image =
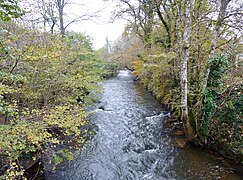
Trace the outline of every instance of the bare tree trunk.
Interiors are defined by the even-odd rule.
[[[51,32],[52,36],[54,33],[54,27],[56,23],[54,22],[56,21],[52,21]]]
[[[189,47],[191,30],[191,26],[190,7],[190,0],[185,0],[184,2],[185,4],[184,21],[184,25],[183,44],[182,54],[181,65],[181,104],[182,112],[181,116],[183,123],[188,135],[189,135],[190,138],[190,134],[188,134],[188,128],[189,130],[188,123],[188,106],[187,101],[188,97],[187,96],[188,92],[187,81],[187,64],[189,57]]]
[[[56,3],[57,1],[57,6],[59,14],[60,29],[62,35],[65,35],[64,18],[63,20],[64,15],[63,12],[65,4],[64,5],[65,1],[63,0],[57,0]]]

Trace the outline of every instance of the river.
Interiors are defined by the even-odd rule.
[[[46,179],[54,180],[52,179],[83,180],[170,180],[199,179],[212,180],[216,179],[231,180],[236,180],[241,179],[240,175],[235,172],[232,166],[228,166],[223,163],[222,159],[218,158],[211,153],[199,148],[191,147],[184,149],[173,146],[172,140],[162,122],[168,114],[162,107],[158,101],[139,84],[133,81],[134,78],[127,69],[119,72],[118,76],[107,80],[102,83],[104,90],[100,102],[94,112],[90,117],[90,121],[95,124],[95,128],[96,134],[89,144],[70,165],[59,169],[54,173],[46,175]]]

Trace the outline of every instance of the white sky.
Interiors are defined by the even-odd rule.
[[[100,18],[95,20],[95,22],[91,21],[82,21],[81,23],[75,24],[70,25],[67,30],[73,30],[77,32],[81,32],[91,36],[93,39],[93,45],[95,49],[98,49],[104,46],[106,41],[107,36],[109,41],[113,41],[119,37],[122,33],[124,29],[125,21],[126,20],[118,20],[113,23],[107,23],[110,19],[111,13],[113,9],[114,11],[115,5],[115,3],[111,1],[95,0],[75,0],[75,2],[85,4],[85,6],[72,6],[70,10],[77,15],[80,14],[85,14],[85,12],[92,12],[103,9],[103,11],[99,14]]]

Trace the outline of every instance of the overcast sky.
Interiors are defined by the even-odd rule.
[[[106,38],[107,36],[109,41],[113,41],[119,37],[122,33],[124,29],[125,24],[126,24],[125,20],[117,20],[113,23],[109,23],[111,16],[112,11],[114,11],[116,4],[120,0],[67,0],[70,4],[64,8],[64,26],[69,22],[78,17],[84,15],[88,13],[96,12],[100,12],[95,14],[99,16],[99,18],[93,18],[93,21],[89,20],[82,21],[71,25],[65,30],[69,31],[72,30],[76,32],[86,33],[84,34],[91,36],[94,48],[98,49],[104,46],[106,42]],[[32,4],[34,8],[36,5],[36,0],[22,0],[22,5],[26,11],[32,11],[29,18],[29,20],[39,18],[36,14],[35,9],[32,9]],[[53,0],[48,0],[51,1]]]
[[[118,20],[113,23],[107,23],[109,22],[112,10],[114,10],[116,4],[110,1],[109,2],[101,0],[76,0],[77,3],[85,3],[85,6],[72,6],[69,11],[71,11],[76,14],[80,14],[84,13],[88,11],[92,12],[103,9],[103,11],[99,14],[100,18],[95,20],[95,22],[91,21],[83,21],[80,23],[71,25],[68,29],[69,30],[73,30],[79,32],[83,32],[87,35],[90,35],[93,39],[93,44],[95,49],[98,49],[104,46],[106,37],[108,37],[109,41],[113,41],[119,37],[122,33],[124,29],[125,21],[123,20]]]

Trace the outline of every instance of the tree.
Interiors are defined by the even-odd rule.
[[[120,0],[121,4],[118,11],[114,11],[113,14],[113,19],[122,18],[124,18],[128,20],[129,24],[126,28],[130,29],[137,35],[138,35],[143,42],[146,48],[150,48],[151,46],[151,35],[153,30],[155,13],[154,10],[155,8],[153,0],[138,0],[134,1],[130,0]]]
[[[186,127],[187,133],[190,139],[194,138],[190,136],[193,134],[190,132],[192,128],[191,127],[190,122],[188,118],[188,105],[187,103],[188,99],[187,94],[188,96],[188,89],[187,82],[188,84],[187,75],[187,65],[189,58],[190,54],[189,53],[190,40],[191,32],[191,27],[190,6],[190,0],[186,0],[182,3],[184,3],[184,10],[185,8],[184,16],[184,24],[183,43],[183,47],[181,59],[181,106],[182,112],[181,117],[185,127]]]
[[[20,8],[18,4],[18,0],[0,0],[0,19],[4,21],[8,21],[12,19],[10,18],[17,18],[21,17],[24,13],[21,8]]]
[[[62,35],[64,35],[66,30],[68,27],[70,25],[74,23],[75,23],[86,20],[93,20],[93,19],[98,17],[98,12],[99,14],[100,10],[99,11],[91,12],[86,12],[80,15],[78,15],[70,19],[66,18],[65,20],[65,16],[67,15],[65,12],[66,7],[72,5],[72,4],[71,0],[54,0],[55,5],[58,12],[59,22],[59,28]],[[82,4],[74,4],[73,2],[73,5],[78,6],[82,6]]]
[[[220,0],[220,8],[219,13],[217,18],[215,27],[213,31],[213,33],[212,46],[211,46],[209,59],[213,57],[215,55],[215,51],[217,46],[217,41],[219,37],[220,32],[223,22],[225,19],[226,15],[226,11],[227,7],[231,0]],[[210,73],[210,69],[208,66],[207,68],[204,83],[203,87],[203,91],[204,91],[207,85],[209,73]]]
[[[59,22],[60,28],[59,26],[62,35],[66,34],[65,33],[65,29],[66,29],[64,26],[64,7],[67,5],[68,1],[69,0],[55,0],[55,4],[58,11],[59,18]]]
[[[48,23],[50,27],[51,32],[52,34],[54,33],[54,29],[57,23],[58,19],[57,13],[56,12],[55,5],[53,1],[37,0],[36,3],[37,7],[37,11],[38,10],[40,14],[42,19],[43,19],[44,31],[46,31],[46,23]]]
[[[98,19],[99,13],[103,10],[100,10],[90,11],[89,7],[86,7],[86,5],[81,3],[77,3],[76,4],[74,0],[36,0],[38,1],[30,2],[26,1],[23,5],[29,4],[31,13],[26,17],[26,21],[28,21],[32,22],[36,24],[41,24],[40,28],[41,26],[42,28],[44,23],[44,30],[46,26],[48,23],[50,27],[50,31],[53,33],[55,29],[59,29],[61,34],[65,35],[67,29],[70,25],[75,23],[79,23],[83,21],[94,21],[97,17]],[[70,12],[70,8],[80,7],[81,10],[80,10],[78,14],[73,12]]]
[[[166,48],[170,49],[172,45],[171,43],[172,43],[171,31],[171,27],[173,23],[172,21],[168,22],[168,21],[172,19],[168,19],[164,17],[167,16],[167,17],[171,15],[171,17],[176,14],[171,13],[169,14],[170,9],[174,10],[173,7],[174,5],[175,7],[176,3],[170,4],[171,8],[167,8],[166,3],[168,2],[166,1],[159,1],[155,0],[156,13],[157,13],[159,19],[162,23],[166,31],[167,35],[167,39],[165,43],[164,43]]]

